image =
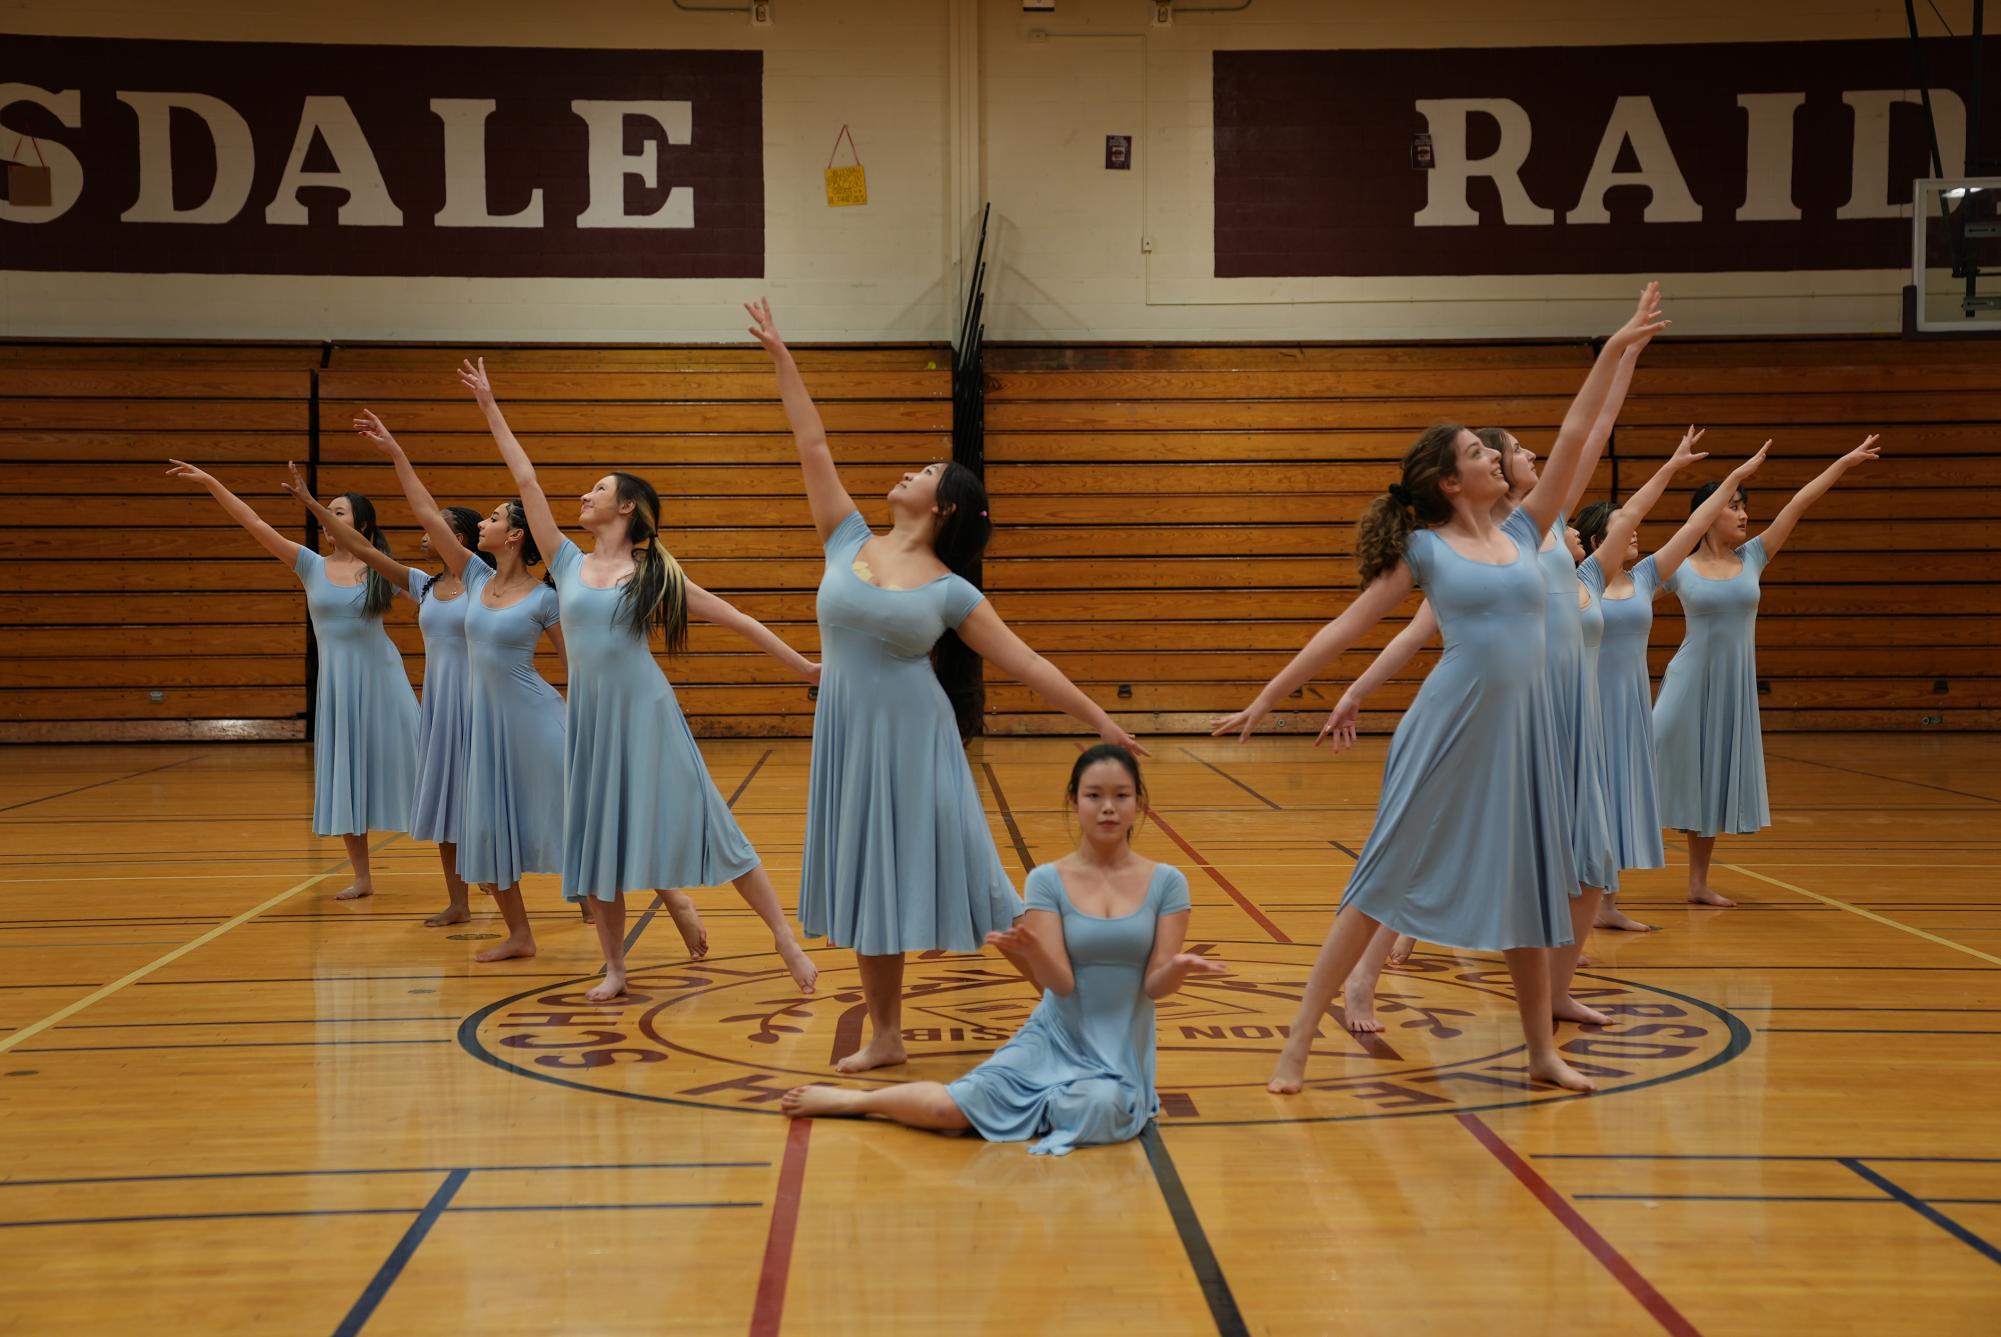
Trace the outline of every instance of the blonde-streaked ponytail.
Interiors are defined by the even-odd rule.
[[[675,655],[686,650],[689,620],[686,576],[677,561],[659,542],[659,498],[652,485],[634,474],[615,472],[617,502],[634,504],[626,535],[635,548],[636,573],[626,584],[617,614],[639,638],[647,639],[657,624],[668,652]]]

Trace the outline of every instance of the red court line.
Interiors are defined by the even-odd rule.
[[[775,1337],[779,1334],[800,1206],[812,1120],[801,1118],[790,1122],[769,1232],[749,1330],[751,1337]]]
[[[1157,809],[1148,809],[1146,817],[1175,843],[1253,919],[1275,942],[1292,943],[1290,938],[1163,818]]]
[[[1476,1114],[1456,1115],[1458,1121],[1556,1217],[1607,1271],[1611,1273],[1665,1330],[1680,1337],[1701,1337],[1699,1332],[1617,1249],[1584,1218],[1571,1202],[1562,1195]]]

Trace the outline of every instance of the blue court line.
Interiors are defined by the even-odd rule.
[[[429,1212],[434,1216],[474,1213],[719,1209],[763,1207],[763,1202],[718,1201],[706,1202],[581,1203],[513,1204],[438,1207],[433,1213],[432,1205],[341,1209],[313,1209],[199,1213],[173,1213],[118,1216],[0,1221],[0,1229],[51,1226],[68,1226],[379,1215],[406,1215]],[[408,1258],[397,1264],[398,1272]]]
[[[1866,1181],[1888,1193],[1896,1200],[1946,1231],[1994,1263],[2001,1264],[2001,1249],[1888,1178],[1853,1158],[1837,1158],[1838,1162]]]
[[[1901,1198],[1885,1196],[1832,1195],[1629,1193],[1574,1193],[1567,1195],[1576,1200],[1639,1201],[1722,1201],[1782,1203],[1805,1202],[1882,1204],[1905,1204]],[[2001,1198],[1941,1198],[1918,1199],[1925,1203],[1951,1205],[2001,1205]]]
[[[1835,1162],[2001,1164],[2001,1157],[1878,1155],[1867,1155],[1847,1157],[1821,1154],[1703,1153],[1536,1153],[1534,1160],[1653,1160],[1732,1161]]]
[[[464,1169],[455,1169],[448,1174],[428,1202],[415,1218],[335,1331],[336,1337],[352,1337],[360,1332],[470,1173]]]
[[[770,1160],[748,1161],[715,1161],[559,1164],[499,1164],[462,1167],[393,1167],[174,1173],[130,1176],[93,1176],[0,1181],[0,1188],[35,1186],[276,1178],[285,1177],[324,1177],[447,1173],[453,1170],[502,1173],[621,1170],[752,1168],[770,1168]]]
[[[254,1047],[302,1047],[323,1046],[452,1044],[451,1038],[305,1040],[265,1042],[202,1042],[182,1044],[155,1044],[76,1046],[48,1046],[16,1049],[17,1053],[137,1051],[209,1049]]]

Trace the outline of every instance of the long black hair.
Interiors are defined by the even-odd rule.
[[[983,552],[992,534],[987,493],[978,475],[955,461],[945,463],[938,476],[935,504],[941,516],[934,540],[934,552],[952,573],[978,586]],[[946,630],[932,650],[934,672],[950,699],[962,741],[982,732],[983,687],[980,656],[964,643],[954,630]]]
[[[352,527],[384,555],[393,555],[390,543],[378,524],[375,508],[369,498],[363,494],[351,491],[340,494],[351,504]],[[366,568],[365,591],[362,610],[366,616],[379,617],[384,615],[393,602],[396,588],[373,568]]]
[[[1610,519],[1616,509],[1610,501],[1601,500],[1590,503],[1580,510],[1573,521],[1587,556],[1596,552],[1606,536]]]
[[[495,559],[478,548],[480,517],[472,508],[461,505],[441,507],[441,512],[448,526],[463,546],[490,567],[495,566]],[[433,586],[443,577],[442,573],[428,579],[419,594],[419,602],[430,593]]]
[[[685,651],[688,634],[688,611],[686,579],[677,561],[659,542],[660,502],[655,488],[643,478],[624,472],[614,472],[616,503],[634,505],[627,526],[627,539],[634,545],[636,574],[626,583],[617,614],[639,638],[647,638],[656,624],[662,632],[669,654]],[[515,513],[510,507],[510,523]]]
[[[524,503],[517,497],[507,503],[508,522],[510,530],[519,531],[523,534],[521,555],[524,566],[533,567],[541,561],[542,557],[526,516]],[[541,582],[553,588],[554,582],[551,573],[544,571]],[[489,556],[488,560],[491,565],[494,559]]]

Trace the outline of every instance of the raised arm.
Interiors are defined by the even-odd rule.
[[[553,560],[564,539],[543,492],[531,461],[511,430],[498,406],[482,357],[475,362],[464,361],[458,373],[461,383],[472,391],[516,486],[532,536],[547,560]]]
[[[1315,742],[1315,747],[1332,735],[1336,754],[1355,743],[1357,722],[1362,704],[1384,682],[1404,667],[1420,648],[1429,643],[1439,628],[1436,614],[1426,599],[1410,623],[1374,659],[1367,670],[1349,687],[1330,714]]]
[[[226,513],[246,530],[274,557],[291,569],[296,566],[301,545],[283,536],[246,503],[232,493],[212,476],[197,467],[178,460],[171,460],[166,476],[190,480],[204,486],[223,508]]]
[[[1872,434],[1857,447],[1841,457],[1796,493],[1770,525],[1760,536],[1767,560],[1775,557],[1806,512],[1849,470],[1866,461],[1879,458],[1878,435]]]
[[[1691,425],[1670,457],[1645,484],[1635,491],[1625,504],[1612,513],[1596,551],[1607,554],[1621,554],[1640,524],[1663,496],[1670,481],[1681,469],[1707,458],[1709,453],[1694,450],[1704,433]]]
[[[1633,316],[1608,339],[1569,408],[1535,486],[1520,504],[1533,522],[1538,533],[1546,532],[1572,491],[1586,439],[1594,427],[1627,348],[1644,343],[1669,325],[1661,316],[1659,284],[1649,283],[1642,293]]]
[[[418,476],[400,445],[374,412],[364,409],[353,424],[357,433],[390,460],[406,498],[411,504],[415,517],[430,539],[432,548],[455,576],[459,575],[468,561],[476,559],[449,524],[431,494]]]
[[[1746,480],[1757,472],[1766,458],[1771,445],[1769,439],[1753,456],[1739,464],[1692,514],[1680,529],[1653,554],[1658,582],[1664,586],[1681,564],[1696,548]]]
[[[1645,340],[1626,347],[1616,367],[1609,387],[1581,451],[1571,487],[1561,513],[1572,518],[1590,484],[1622,409],[1638,358],[1645,345]]]
[[[955,630],[963,642],[1002,673],[1025,684],[1051,704],[1094,730],[1104,741],[1119,744],[1140,757],[1151,755],[1139,742],[1056,668],[1019,638],[1002,620],[988,601],[981,600]]]
[[[686,586],[689,615],[724,627],[745,638],[810,684],[818,684],[821,668],[792,648],[761,622],[740,611],[725,600],[689,581]]]
[[[1414,579],[1407,561],[1402,560],[1366,587],[1341,615],[1324,626],[1279,674],[1257,694],[1250,706],[1232,715],[1212,720],[1212,737],[1235,732],[1241,740],[1249,738],[1259,722],[1283,701],[1313,679],[1382,618],[1413,588]]]
[[[857,508],[838,476],[821,418],[786,344],[776,330],[768,299],[745,305],[752,321],[749,331],[772,357],[787,421],[795,439],[813,520],[823,544],[838,526]]]
[[[378,573],[397,591],[408,591],[411,568],[378,549],[362,534],[337,516],[311,493],[301,467],[295,462],[288,462],[289,479],[283,485],[319,522],[336,544]]]
[[[1033,987],[1065,996],[1071,995],[1075,987],[1074,973],[1063,934],[1061,915],[1051,910],[1029,909],[1009,930],[988,932],[985,941],[1003,954]]]
[[[1198,954],[1181,952],[1190,911],[1184,910],[1157,916],[1155,938],[1144,978],[1144,991],[1150,999],[1158,1000],[1178,991],[1191,975],[1227,975],[1228,969],[1224,963]]]

